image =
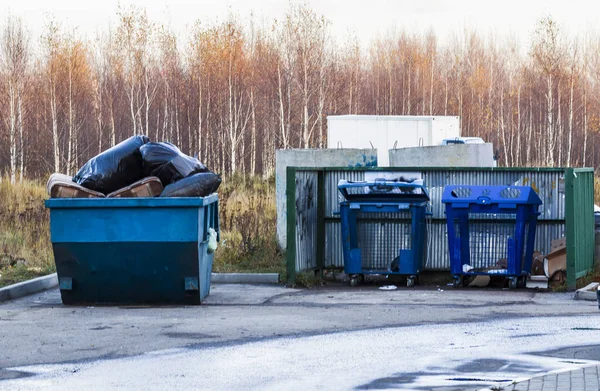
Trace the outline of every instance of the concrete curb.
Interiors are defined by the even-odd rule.
[[[585,287],[578,290],[575,293],[574,299],[576,300],[580,300],[597,301],[597,297],[596,290],[600,284],[600,283],[594,282],[595,283],[591,283]]]
[[[26,281],[0,288],[0,302],[17,299],[22,297],[55,287],[58,285],[58,281],[57,274],[55,273],[50,275],[40,277]]]
[[[57,272],[53,274],[37,278],[0,288],[0,303],[2,302],[16,299],[58,286],[58,281]],[[277,273],[211,273],[211,283],[246,284],[278,284],[280,281],[280,275]]]
[[[211,283],[238,284],[277,284],[280,282],[278,273],[211,273]]]

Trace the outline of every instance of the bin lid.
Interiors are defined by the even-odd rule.
[[[377,179],[372,181],[354,181],[340,180],[338,183],[338,190],[343,195],[346,200],[356,202],[380,202],[407,203],[426,202],[430,200],[426,187],[420,183],[411,183],[394,180]]]
[[[442,199],[443,203],[467,205],[465,204],[473,204],[486,205],[490,204],[507,205],[541,205],[542,201],[532,187],[528,186],[495,186],[449,185],[444,188]]]

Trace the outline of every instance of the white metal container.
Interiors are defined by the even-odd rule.
[[[372,148],[377,149],[378,161],[378,166],[389,166],[388,149],[408,147],[441,145],[444,139],[460,137],[459,117],[455,116],[387,116],[365,115],[344,115],[340,116],[327,116],[328,140],[327,148]]]

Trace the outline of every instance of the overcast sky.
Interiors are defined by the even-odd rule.
[[[600,0],[558,0],[540,1],[518,0],[454,0],[450,1],[436,0],[308,0],[308,4],[318,13],[322,14],[332,22],[332,32],[338,41],[342,41],[349,31],[353,31],[363,44],[375,37],[394,29],[399,30],[403,28],[412,31],[424,31],[432,27],[442,41],[465,26],[474,28],[485,34],[495,32],[502,36],[512,33],[525,45],[537,20],[544,15],[551,14],[567,33],[582,33],[588,30],[597,30],[600,26]],[[0,0],[0,14],[5,15],[9,13],[22,17],[33,35],[40,35],[50,13],[67,28],[77,27],[80,32],[91,38],[96,31],[105,31],[110,23],[115,24],[119,0]],[[151,19],[161,23],[169,24],[178,32],[187,31],[187,27],[198,19],[208,22],[224,19],[230,9],[244,19],[253,11],[258,19],[270,20],[283,17],[290,2],[284,0],[191,0],[155,1],[121,0],[121,5],[135,4],[146,8]]]

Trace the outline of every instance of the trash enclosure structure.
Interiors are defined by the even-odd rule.
[[[450,271],[450,265],[445,208],[441,200],[445,186],[462,184],[471,185],[532,186],[542,201],[537,222],[534,249],[546,254],[550,253],[552,240],[566,236],[567,250],[567,286],[574,289],[576,279],[584,275],[593,267],[594,237],[593,168],[509,168],[399,167],[371,168],[327,167],[315,168],[287,167],[286,205],[288,246],[286,251],[288,283],[294,283],[297,272],[343,269],[343,248],[341,240],[341,218],[336,214],[342,197],[337,187],[340,179],[352,181],[362,181],[390,175],[399,177],[409,173],[421,178],[426,185],[430,198],[432,217],[427,219],[427,255],[423,270]]]
[[[373,181],[355,182],[340,180],[338,188],[344,199],[340,204],[341,228],[344,262],[344,270],[350,277],[350,284],[356,286],[366,274],[398,274],[407,276],[407,286],[412,287],[425,259],[426,228],[425,223],[426,213],[429,197],[423,185],[377,179]],[[401,236],[401,247],[394,247],[394,236]],[[401,223],[400,229],[393,229],[393,223]]]
[[[92,199],[70,198],[55,198],[46,201],[46,207],[50,209],[50,233],[63,304],[200,304],[209,293],[213,254],[208,245],[212,235],[219,235],[218,194],[205,197],[175,198],[102,198]]]
[[[451,272],[454,278],[454,287],[462,286],[464,276],[491,275],[509,277],[509,288],[525,287],[526,279],[531,272],[532,259],[538,213],[538,207],[543,203],[531,186],[486,186],[452,185],[445,187],[442,200],[445,205],[448,233],[448,243]]]

